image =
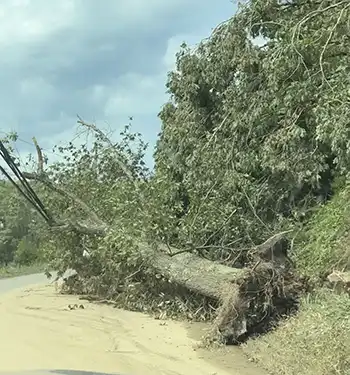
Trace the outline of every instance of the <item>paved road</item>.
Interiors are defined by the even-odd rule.
[[[43,283],[44,284],[48,282],[48,280],[44,273],[38,273],[36,274],[16,277],[3,279],[0,279],[0,293],[5,293],[18,288],[22,288],[33,284],[39,284]]]
[[[49,282],[46,276],[42,273],[38,273],[36,274],[28,275],[9,278],[4,279],[0,279],[0,294],[8,292],[18,288],[23,288],[30,285],[37,284],[45,284]],[[102,373],[82,371],[62,370],[40,370],[36,371],[6,372],[0,372],[0,375],[57,375],[115,375],[113,374]]]
[[[0,294],[4,293],[20,288],[24,288],[30,285],[39,284],[47,284],[55,280],[57,273],[52,271],[51,272],[52,278],[48,279],[43,272],[24,276],[20,276],[2,279],[0,279]],[[68,269],[62,277],[67,277],[72,275],[76,273],[74,270]]]
[[[109,375],[118,368],[124,374],[200,374],[218,374],[262,375],[262,372],[247,361],[239,350],[211,354],[206,351],[194,353],[193,346],[198,344],[196,340],[189,337],[189,330],[203,333],[203,327],[186,326],[182,323],[168,320],[165,325],[147,315],[123,310],[117,310],[105,305],[95,305],[83,310],[71,311],[62,307],[78,302],[76,296],[53,296],[53,288],[44,286],[55,280],[55,272],[51,281],[42,273],[30,275],[0,280],[0,375]],[[49,371],[30,371],[10,372],[4,370],[30,369],[34,366],[42,369],[49,368],[56,369]],[[34,289],[35,293],[26,291],[30,285],[44,285]],[[85,369],[90,371],[72,371],[72,369]],[[75,273],[71,269],[65,276]],[[102,371],[106,372],[91,372],[91,369]],[[62,366],[63,370],[57,370]],[[217,360],[217,355],[221,360]]]

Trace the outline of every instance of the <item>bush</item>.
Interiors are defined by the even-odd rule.
[[[16,249],[14,258],[14,262],[19,265],[31,265],[41,261],[42,255],[39,246],[38,241],[36,241],[28,235],[20,240]]]

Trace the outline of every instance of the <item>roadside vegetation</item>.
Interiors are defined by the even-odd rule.
[[[307,223],[299,236],[294,253],[298,271],[310,277],[315,285],[313,292],[306,295],[301,299],[300,312],[278,325],[276,329],[265,335],[249,341],[243,348],[249,357],[267,369],[273,374],[290,375],[337,374],[346,375],[350,374],[350,278],[336,288],[327,282],[326,276],[333,270],[350,270],[350,244],[349,240],[350,228],[349,218],[350,200],[350,190],[347,184],[337,184],[335,194],[329,202],[319,207]]]
[[[46,267],[44,252],[42,250],[40,236],[40,230],[44,228],[37,213],[29,203],[19,196],[16,190],[10,182],[4,180],[0,182],[0,278],[4,278],[29,274],[44,271]]]
[[[350,81],[350,5],[348,1],[303,1],[251,0],[240,8],[236,15],[216,28],[210,37],[192,48],[183,43],[178,53],[176,68],[168,77],[169,102],[162,107],[159,114],[162,125],[155,152],[155,170],[149,171],[143,160],[147,147],[140,134],[133,134],[131,122],[118,136],[80,119],[78,126],[90,139],[85,145],[71,143],[56,149],[63,162],[49,164],[36,142],[38,162],[32,170],[21,164],[18,170],[10,156],[12,139],[0,149],[1,155],[20,181],[26,200],[4,183],[14,203],[1,209],[8,223],[17,223],[16,212],[30,212],[27,232],[6,248],[7,261],[22,263],[43,260],[60,273],[72,267],[78,274],[67,282],[64,292],[84,294],[88,298],[114,300],[117,306],[164,316],[214,322],[213,331],[222,333],[227,344],[242,331],[245,353],[272,374],[329,375],[350,374],[350,318],[348,286],[344,282],[334,287],[327,276],[335,271],[345,274],[350,271],[349,228],[349,207],[350,137],[349,133]],[[19,246],[22,240],[38,244],[32,248]],[[5,228],[15,233],[16,224],[6,224]]]
[[[16,277],[17,276],[31,275],[37,273],[41,273],[46,271],[47,265],[38,263],[39,264],[36,264],[24,266],[13,264],[1,267],[0,268],[0,279]]]
[[[347,293],[336,294],[326,290],[320,290],[302,299],[301,311],[295,316],[291,317],[272,332],[253,340],[249,341],[244,349],[249,357],[267,369],[271,374],[290,375],[337,374],[346,375],[350,374],[350,339],[349,335],[350,325],[349,311],[350,307],[350,299]]]

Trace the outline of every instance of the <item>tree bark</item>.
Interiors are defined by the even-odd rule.
[[[159,250],[154,252],[154,256],[149,265],[156,270],[170,281],[183,286],[192,291],[211,298],[220,299],[222,291],[228,283],[234,283],[242,278],[248,271],[248,269],[242,269],[232,268],[213,261],[208,260],[191,253],[187,252],[180,253],[174,256],[171,256]],[[144,247],[145,245],[140,245]]]
[[[208,260],[189,252],[180,252],[175,249],[170,249],[172,253],[178,253],[174,257],[165,252],[166,247],[156,250],[149,250],[146,245],[140,245],[142,249],[152,253],[153,257],[149,261],[148,265],[155,273],[159,273],[170,281],[182,286],[195,293],[217,300],[219,307],[211,330],[205,340],[211,342],[216,341],[237,343],[248,331],[255,324],[261,324],[261,316],[254,311],[257,305],[261,304],[265,301],[272,304],[272,294],[279,295],[286,281],[283,277],[288,271],[281,259],[266,262],[263,258],[259,258],[261,246],[256,249],[257,258],[254,267],[238,269],[226,266],[217,262]],[[264,249],[271,247],[271,254],[276,248],[278,252],[280,247],[276,245],[285,239],[281,233],[268,243],[263,244]],[[289,299],[284,294],[282,298]],[[271,309],[275,308],[271,305]]]

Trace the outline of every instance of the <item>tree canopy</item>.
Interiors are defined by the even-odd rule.
[[[167,85],[171,99],[160,112],[163,125],[156,153],[156,175],[173,182],[174,196],[183,200],[184,210],[181,225],[187,228],[184,236],[190,236],[198,244],[209,240],[230,242],[243,236],[245,242],[258,241],[270,231],[274,231],[289,218],[300,219],[315,203],[331,195],[331,183],[335,174],[347,174],[349,170],[349,89],[349,5],[347,1],[277,1],[255,0],[242,7],[238,14],[217,27],[211,36],[193,49],[183,45],[177,56],[176,70],[170,73]],[[265,41],[263,45],[256,43],[257,39]]]

